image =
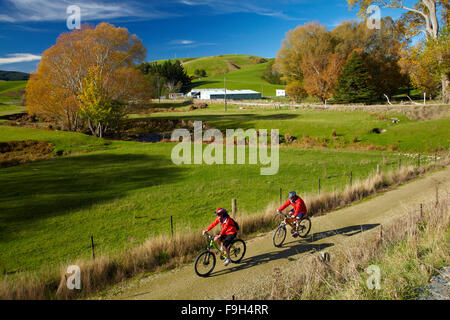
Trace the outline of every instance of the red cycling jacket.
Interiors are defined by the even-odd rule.
[[[221,236],[224,235],[232,235],[238,232],[236,228],[233,220],[228,216],[225,217],[221,218],[222,217],[217,217],[217,219],[208,227],[206,231],[210,231],[212,229],[219,223],[222,225],[222,230],[219,235]]]
[[[288,201],[281,206],[278,210],[281,211],[288,207],[290,205],[292,205],[294,209],[294,216],[297,217],[299,213],[300,214],[305,214],[307,213],[307,209],[305,204],[303,200],[298,196],[297,197],[294,201],[293,201],[289,199]]]

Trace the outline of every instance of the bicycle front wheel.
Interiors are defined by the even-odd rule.
[[[233,242],[228,247],[230,254],[230,258],[231,262],[235,263],[239,263],[243,258],[246,252],[246,244],[243,240],[239,239],[231,241]]]
[[[216,258],[214,254],[212,252],[208,251],[204,251],[198,255],[195,261],[194,266],[196,274],[201,277],[205,277],[209,275],[213,270],[216,264]]]
[[[276,230],[273,237],[273,243],[275,247],[281,247],[283,244],[285,240],[287,231],[286,232],[286,227],[282,226],[279,226]]]
[[[305,218],[301,220],[299,226],[299,236],[302,238],[306,238],[308,235],[311,229],[311,221],[309,218]]]

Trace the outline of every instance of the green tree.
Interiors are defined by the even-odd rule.
[[[358,52],[354,52],[344,67],[340,77],[339,77],[334,97],[334,101],[345,103],[371,103],[377,99],[377,94],[375,86],[372,84],[372,80],[368,69],[364,62],[364,60]]]
[[[82,91],[79,95],[80,110],[79,112],[81,117],[87,120],[89,128],[93,136],[102,137],[109,127],[116,125],[118,121],[124,117],[125,113],[123,104],[118,101],[111,99],[102,85],[104,82],[101,76],[100,67],[91,67],[88,72],[83,82],[84,83]]]
[[[384,99],[384,94],[390,97],[401,87],[410,85],[408,79],[402,71],[399,64],[400,57],[400,48],[405,44],[406,40],[401,31],[400,25],[395,22],[392,18],[386,17],[381,20],[381,24],[382,32],[377,30],[368,28],[366,22],[347,21],[342,23],[330,32],[337,43],[335,51],[344,62],[351,56],[354,50],[363,53],[362,57],[365,59],[365,63],[376,86],[379,99]]]
[[[274,67],[274,61],[268,63],[267,67],[262,77],[262,79],[266,80],[268,83],[272,84],[281,85],[286,84],[285,81],[282,80],[282,74],[277,71]]]
[[[140,70],[149,78],[154,78],[161,82],[160,87],[168,87],[173,88],[179,84],[180,84],[180,89],[184,94],[190,90],[192,83],[192,79],[187,74],[184,68],[179,60],[174,61],[168,60],[161,64],[156,62],[148,63],[141,64],[138,68]],[[198,70],[199,74],[201,74],[201,70]]]

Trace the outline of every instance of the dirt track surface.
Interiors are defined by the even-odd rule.
[[[371,232],[379,232],[380,226],[392,219],[405,215],[405,207],[416,206],[435,198],[435,189],[436,181],[441,182],[439,189],[450,189],[450,168],[430,174],[365,201],[312,219],[312,227],[309,239],[294,239],[288,234],[283,248],[274,247],[272,241],[273,232],[266,233],[247,241],[247,253],[240,264],[231,264],[227,267],[223,266],[222,261],[218,259],[214,270],[209,278],[200,278],[195,274],[192,263],[168,272],[161,273],[127,283],[120,284],[107,291],[103,298],[112,299],[190,300],[195,299],[217,299],[227,293],[232,297],[241,287],[266,275],[271,273],[275,267],[285,267],[305,255],[317,251],[327,251],[336,246],[345,245],[345,242]]]

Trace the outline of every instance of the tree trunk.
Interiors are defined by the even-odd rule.
[[[444,73],[441,75],[442,91],[442,99],[444,103],[449,103],[450,99],[449,98],[449,94],[447,89],[448,89],[449,82],[448,75]]]
[[[91,132],[93,136],[96,136],[96,131],[93,127],[92,122],[89,118],[88,121],[88,125]]]

